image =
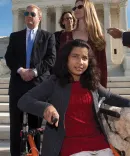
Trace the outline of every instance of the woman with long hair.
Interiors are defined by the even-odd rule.
[[[76,6],[72,9],[74,12],[75,17],[77,20],[76,28],[70,32],[65,32],[61,35],[60,40],[60,48],[67,42],[74,39],[81,39],[89,43],[91,46],[93,50],[99,67],[101,71],[101,83],[105,88],[107,85],[107,68],[106,55],[105,48],[106,44],[104,39],[101,26],[94,6],[93,3],[88,0],[76,0],[75,5]],[[60,52],[59,50],[59,54],[60,56]]]
[[[55,75],[53,75],[46,81],[37,87],[31,90],[22,97],[18,103],[18,106],[22,111],[30,113],[37,116],[42,117],[47,121],[46,128],[44,132],[42,152],[41,156],[106,156],[114,156],[110,147],[107,136],[104,130],[103,123],[102,119],[99,113],[99,98],[105,97],[104,103],[111,106],[124,107],[130,107],[130,101],[117,95],[111,93],[106,89],[100,85],[100,73],[97,67],[96,60],[90,46],[84,41],[80,40],[73,40],[65,45],[61,51],[60,58],[57,63],[57,69]],[[57,120],[55,124],[53,124],[53,118],[56,118]]]

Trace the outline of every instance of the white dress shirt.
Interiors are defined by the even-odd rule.
[[[27,46],[28,42],[29,33],[31,29],[30,30],[27,26],[26,33],[26,50],[27,52],[27,47],[28,45]],[[35,41],[35,38],[37,33],[38,27],[35,28],[31,30],[33,30],[33,35],[32,38],[33,36],[33,41]],[[36,78],[38,75],[37,70],[35,69],[33,69],[35,76]],[[21,66],[17,71],[18,74],[22,68]]]

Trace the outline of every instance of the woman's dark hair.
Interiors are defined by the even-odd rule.
[[[72,41],[64,45],[64,46],[61,50],[55,68],[55,75],[59,78],[59,82],[62,87],[66,86],[65,85],[74,81],[72,75],[69,73],[67,64],[68,60],[68,58],[70,54],[73,49],[73,48],[78,47],[85,48],[85,46],[88,50],[88,59],[89,59],[88,63],[88,67],[86,71],[82,74],[80,78],[80,82],[83,88],[88,88],[90,90],[94,90],[98,87],[100,80],[100,71],[97,67],[97,65],[95,57],[93,51],[92,51],[90,46],[86,42],[82,40],[77,39]]]
[[[67,11],[65,12],[63,12],[60,18],[59,23],[61,28],[64,29],[65,29],[65,25],[62,24],[62,23],[64,19],[65,14],[69,13],[70,14],[72,15],[73,21],[73,28],[74,28],[76,24],[76,20],[73,14],[71,13],[73,12]]]

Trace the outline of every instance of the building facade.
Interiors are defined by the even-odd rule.
[[[119,39],[112,39],[107,33],[106,29],[111,27],[115,27],[127,30],[127,13],[126,15],[127,7],[127,1],[129,0],[91,0],[95,5],[99,19],[101,23],[105,38],[107,43],[106,48],[107,62],[109,74],[111,76],[115,75],[116,76],[125,76],[130,75],[130,71],[129,70],[130,66],[129,61],[130,60],[129,53],[129,49],[124,47],[123,48],[122,41]],[[32,3],[39,6],[42,10],[43,15],[42,20],[40,25],[41,29],[48,30],[46,31],[54,32],[60,30],[59,20],[61,15],[63,11],[69,10],[69,12],[74,5],[75,1],[76,0],[12,0],[13,25],[13,31],[17,31],[21,30],[25,28],[24,20],[24,16],[23,14],[27,6]]]

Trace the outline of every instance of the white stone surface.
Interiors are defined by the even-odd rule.
[[[0,103],[0,112],[8,112],[9,110],[9,103]]]
[[[125,82],[129,81],[130,83],[130,76],[126,76],[128,77],[108,77],[108,83],[109,81],[114,82]]]
[[[0,125],[0,139],[3,140],[9,140],[10,136],[9,134],[10,130],[10,126],[8,125]]]
[[[6,140],[5,142],[5,140],[3,141],[4,140],[0,141],[0,156],[10,156],[9,149],[10,151],[10,145],[9,141]]]
[[[4,95],[8,94],[8,89],[0,89],[0,95]]]
[[[0,57],[4,57],[7,47],[9,41],[9,37],[7,37],[3,36],[3,38],[1,35],[0,40]]]
[[[9,88],[9,84],[5,83],[1,83],[0,86],[0,88],[6,89],[7,88],[8,89]]]
[[[9,96],[7,95],[0,95],[0,103],[8,103],[9,101]]]
[[[9,113],[8,112],[4,113],[6,112],[0,112],[0,124],[9,124],[10,122],[9,117]]]
[[[6,78],[0,78],[0,84],[3,83],[1,84],[5,83],[3,84],[8,84],[10,79],[10,77]],[[1,87],[0,86],[0,88],[1,88]]]
[[[11,73],[10,72],[9,68],[6,66],[6,63],[4,59],[0,59],[0,77],[4,75]]]
[[[130,55],[127,55],[126,53],[124,60],[124,64],[123,65],[125,70],[124,74],[126,75],[124,76],[130,76]]]

